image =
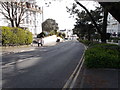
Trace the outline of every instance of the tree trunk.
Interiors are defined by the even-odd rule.
[[[90,29],[88,29],[88,41],[92,40],[91,39],[91,36]]]
[[[14,21],[13,20],[9,20],[11,21],[11,26],[14,27],[16,27],[14,25]]]
[[[102,33],[98,26],[97,25],[97,24],[94,19],[90,12],[89,12],[87,8],[77,1],[75,2],[79,5],[87,12],[91,19],[94,25],[97,30],[98,33],[102,34]]]
[[[107,23],[108,11],[107,12],[106,8],[104,8],[104,12],[103,25],[102,31],[101,38],[102,43],[106,43],[107,35],[106,37],[107,33]]]
[[[106,43],[106,36],[103,32],[101,35],[101,41],[102,43]]]

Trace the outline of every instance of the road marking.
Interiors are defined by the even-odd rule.
[[[31,49],[27,50],[22,50],[19,52],[29,51],[36,50],[34,49]]]
[[[16,64],[16,62],[20,62],[19,63],[24,61],[24,59],[20,59],[22,60],[19,60],[15,62],[11,62],[6,64],[1,67],[4,68],[5,68],[13,64]],[[22,50],[19,52],[29,51],[34,50],[36,49],[32,49],[28,50]],[[48,50],[44,50],[42,51],[46,51]]]
[[[24,61],[24,59],[20,60],[19,60],[15,62],[8,63],[2,66],[2,68],[5,68],[13,64],[16,64],[16,62],[20,62],[19,63]]]
[[[77,78],[83,65],[85,59],[83,57],[83,60],[79,68],[79,69],[76,74],[71,84],[70,88],[73,88]]]
[[[21,50],[21,52],[24,52],[26,50]]]
[[[4,53],[2,53],[2,56],[6,54],[14,53],[18,53],[22,52],[35,50],[35,48],[33,49],[26,50],[16,51]]]
[[[77,66],[70,77],[69,78],[62,89],[63,90],[69,88],[69,89],[73,88],[77,78],[80,72],[84,62],[84,58],[85,50],[88,48],[83,44],[85,49],[81,58]]]

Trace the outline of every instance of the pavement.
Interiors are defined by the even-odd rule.
[[[107,89],[120,90],[120,69],[89,69],[84,66],[86,65],[83,65],[81,72],[80,72],[75,85],[74,88],[104,88],[105,90]]]
[[[0,53],[1,55],[5,55],[13,53],[16,53],[28,51],[32,51],[38,48],[42,48],[40,47],[42,46],[38,47],[38,45],[36,44],[33,44],[29,45],[17,46],[11,47],[13,46],[9,47],[0,47]],[[44,46],[41,47],[47,46],[53,46],[57,44],[56,42],[52,43],[54,42],[46,44]]]
[[[120,90],[120,69],[118,68],[119,69],[109,68],[96,68],[98,69],[94,68],[87,68],[83,62],[82,68],[81,68],[78,76],[76,80],[75,84],[73,88],[86,89],[90,89],[95,90],[93,89],[97,90],[102,89],[109,90],[113,89],[114,90]]]
[[[7,55],[8,54],[21,52],[34,50],[36,47],[34,46],[35,47],[31,46],[17,46],[13,47],[0,47],[1,49],[2,55]]]
[[[74,86],[74,88],[107,88],[107,89],[111,88],[115,90],[120,90],[120,69],[89,69],[85,67],[85,66],[84,64],[77,78],[76,82]],[[30,46],[16,47],[10,47],[2,48],[2,53],[3,55],[12,53],[21,52],[33,50],[39,47],[36,46],[38,45],[33,44],[35,45]],[[53,45],[55,45],[54,43]]]

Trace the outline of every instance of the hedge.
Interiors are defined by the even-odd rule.
[[[98,44],[93,46],[87,49],[89,50],[86,50],[85,55],[85,65],[89,68],[118,68],[116,69],[120,68],[120,46],[111,44]]]
[[[93,42],[86,40],[79,40],[80,42],[88,46]]]
[[[96,44],[100,43],[97,41],[93,41],[83,40],[78,38],[77,40],[87,46],[91,46],[95,44]]]
[[[58,32],[55,30],[51,30],[53,31],[49,32],[48,36],[55,35],[57,35],[57,37],[65,38],[66,34],[64,33]]]
[[[5,46],[10,46],[23,45],[27,45],[32,43],[32,38],[33,40],[32,33],[26,30],[20,29],[22,28],[18,28],[14,27],[16,28],[10,27],[0,27],[0,29],[2,32],[2,45]]]

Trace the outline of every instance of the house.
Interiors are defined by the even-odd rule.
[[[112,37],[117,37],[120,33],[120,24],[109,12],[108,16],[108,20],[107,33],[110,33]]]

